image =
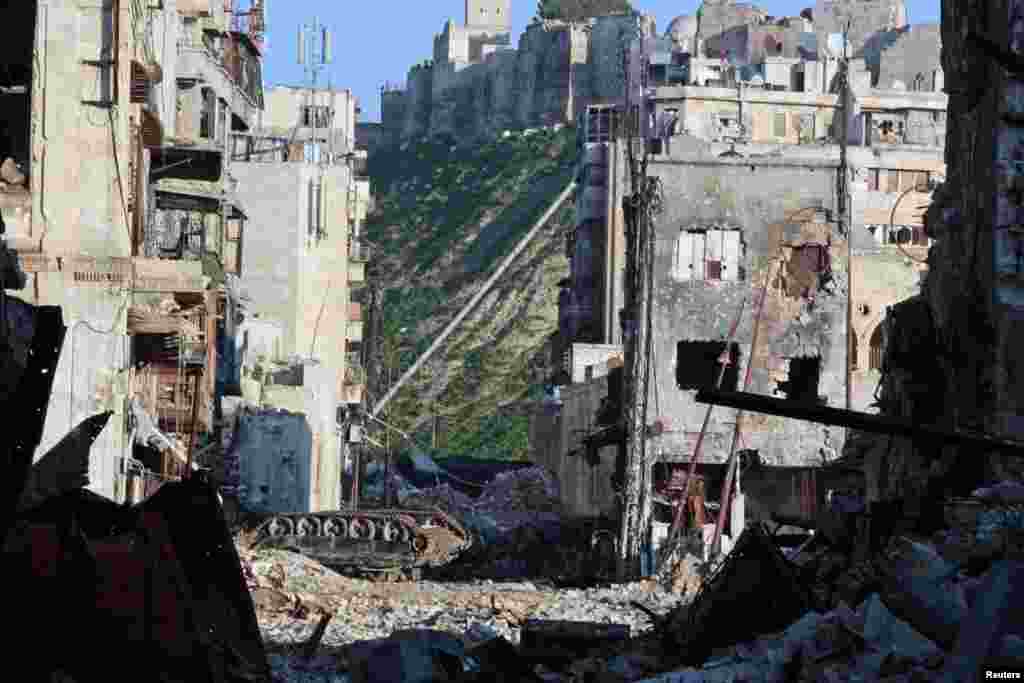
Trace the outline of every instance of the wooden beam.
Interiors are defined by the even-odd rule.
[[[800,402],[745,392],[721,391],[710,389],[700,389],[696,397],[696,402],[730,407],[741,410],[781,416],[823,424],[846,427],[868,432],[914,438],[925,438],[1001,451],[1008,455],[1024,456],[1024,443],[999,438],[982,434],[971,434],[928,425],[919,425],[902,419]]]

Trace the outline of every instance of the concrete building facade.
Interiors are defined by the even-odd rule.
[[[945,93],[936,31],[900,25],[902,3],[874,3],[896,9],[895,25],[887,20],[850,30],[848,99],[842,101],[838,84],[843,37],[818,30],[850,7],[833,2],[801,17],[774,19],[750,6],[707,2],[700,17],[679,17],[671,23],[665,37],[639,40],[646,70],[639,128],[620,104],[590,105],[579,117],[580,156],[576,230],[567,246],[572,272],[560,294],[560,329],[555,351],[562,367],[560,383],[579,382],[578,349],[623,343],[620,313],[625,303],[625,230],[621,202],[628,189],[623,138],[630,133],[645,137],[651,154],[648,172],[663,183],[665,209],[658,221],[654,291],[654,369],[647,404],[655,410],[650,448],[663,463],[690,459],[706,407],[692,400],[696,387],[712,383],[726,335],[743,298],[747,307],[736,336],[735,365],[726,376],[727,388],[734,388],[751,362],[751,392],[817,401],[854,410],[874,411],[885,340],[882,324],[887,308],[919,290],[927,265],[928,240],[922,218],[936,182],[944,178]],[[760,462],[773,466],[815,467],[837,458],[843,449],[844,430],[765,416],[747,416],[742,448],[758,452]],[[718,411],[704,440],[702,462],[724,463],[733,434],[727,411]],[[837,197],[841,131],[847,136],[848,233],[840,230]],[[593,433],[600,449],[607,424],[573,421],[577,411],[565,401],[562,416],[537,416],[536,422],[562,421],[562,429]],[[750,359],[753,307],[771,268],[758,352]],[[537,458],[555,465],[568,455],[548,452],[554,440],[535,439]],[[877,21],[873,9],[861,21]],[[902,83],[913,72],[912,89]]]
[[[367,253],[358,236],[367,211],[368,180],[365,176],[365,151],[355,149],[356,100],[349,90],[323,91],[283,86],[267,89],[265,109],[252,130],[234,135],[235,165],[241,199],[252,215],[240,257],[246,268],[239,284],[248,302],[246,318],[235,341],[243,396],[256,405],[245,417],[245,432],[231,455],[241,461],[240,499],[258,506],[276,506],[277,510],[315,511],[341,508],[342,440],[337,420],[339,406],[361,403],[366,384],[358,361],[362,321],[361,305],[352,301],[351,290],[365,280]],[[277,423],[286,418],[265,411],[286,410],[292,423],[305,414],[305,424],[298,432]],[[285,430],[289,446],[267,449],[258,445]],[[280,488],[297,476],[307,492],[298,497]]]
[[[224,307],[231,232],[239,239],[244,213],[233,200],[224,147],[228,128],[246,128],[261,105],[260,53],[253,35],[211,4],[169,1],[140,11],[126,2],[83,4],[58,1],[14,3],[0,13],[14,38],[4,43],[3,110],[15,113],[5,123],[1,153],[8,169],[0,196],[6,240],[28,276],[32,303],[61,306],[70,331],[58,368],[40,455],[85,417],[109,409],[116,415],[91,451],[90,479],[93,490],[116,500],[132,499],[150,481],[182,474],[188,448],[213,430],[219,313]]]
[[[1022,106],[1020,87],[996,56],[965,39],[972,34],[989,39],[1008,54],[1019,52],[1024,24],[1024,4],[1013,0],[990,2],[961,0],[943,3],[942,59],[947,90],[950,94],[945,155],[948,175],[926,215],[927,235],[934,241],[928,255],[929,269],[922,292],[895,305],[886,317],[880,400],[883,414],[925,425],[940,425],[945,429],[987,434],[1019,443],[1024,433],[1019,375],[1022,323],[1020,220],[1019,116]],[[847,451],[849,460],[863,464],[871,513],[916,520],[922,530],[934,528],[943,517],[942,502],[951,497],[967,496],[985,482],[1022,478],[1020,458],[985,447],[861,434]]]

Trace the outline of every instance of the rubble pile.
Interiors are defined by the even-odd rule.
[[[451,514],[474,533],[477,542],[464,559],[439,574],[447,578],[516,578],[526,576],[554,576],[581,571],[578,549],[584,544],[577,534],[568,533],[560,508],[559,490],[555,478],[542,467],[527,467],[499,473],[483,487],[477,497],[469,496],[447,482],[426,489],[417,489],[395,472],[389,481],[401,507],[428,509],[439,508]]]
[[[533,680],[537,669],[547,670],[547,681],[583,680],[583,672],[616,669],[636,674],[632,678],[621,676],[604,680],[625,681],[662,670],[661,658],[632,641],[595,639],[587,629],[607,629],[609,624],[634,636],[654,636],[656,627],[681,600],[650,581],[583,590],[559,590],[550,584],[496,581],[387,583],[344,577],[301,555],[285,551],[248,548],[244,539],[238,539],[239,553],[277,681],[350,681],[385,680],[397,683],[417,679],[406,677],[423,665],[424,650],[446,652],[460,657],[462,678],[434,678],[441,681],[495,681],[495,667],[516,663],[509,671],[519,671],[524,677],[503,680]],[[556,636],[531,640],[531,630],[542,630],[546,622],[582,624],[583,636],[555,647]],[[314,657],[306,658],[303,653],[323,615],[331,616]],[[394,672],[397,678],[365,678],[366,670],[391,670],[404,656],[420,663]],[[520,665],[527,653],[531,657],[525,673]],[[579,670],[579,678],[573,678],[572,666]]]
[[[847,508],[821,518],[815,538],[784,560],[761,525],[747,527],[731,554],[703,580],[695,600],[676,609],[668,618],[662,635],[667,651],[681,652],[688,667],[647,679],[645,683],[710,683],[720,681],[810,682],[815,681],[981,681],[981,670],[1021,672],[1024,668],[1024,620],[1006,606],[1024,603],[1024,568],[1018,500],[1023,487],[1012,481],[976,491],[972,498],[947,501],[946,528],[927,538],[907,533],[894,535],[872,554],[869,532],[850,537],[853,529],[869,530],[863,508],[850,516]],[[768,622],[790,621],[781,629],[772,628]]]

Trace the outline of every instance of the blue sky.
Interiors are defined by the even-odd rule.
[[[433,36],[441,31],[447,18],[462,23],[465,0],[266,0],[268,29],[265,65],[265,80],[268,85],[305,83],[303,68],[296,64],[297,26],[316,17],[333,31],[333,63],[320,79],[329,73],[334,88],[351,88],[359,98],[363,108],[362,121],[379,121],[379,87],[386,81],[402,83],[409,67],[431,57]],[[695,13],[699,0],[633,0],[634,7],[655,15],[660,33],[676,15]],[[940,0],[907,0],[910,23],[938,22],[940,14]],[[755,3],[774,15],[797,15],[802,8],[813,6],[814,0],[762,0]],[[536,0],[513,0],[514,44],[518,44],[518,36],[529,22],[537,6]]]

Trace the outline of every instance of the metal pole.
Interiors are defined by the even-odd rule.
[[[720,549],[720,540],[731,499],[733,483],[736,471],[736,448],[742,427],[743,410],[737,410],[733,437],[731,445],[726,478],[724,482],[720,500],[720,507],[711,546],[711,557],[717,555]],[[743,391],[748,387],[756,354],[760,323],[768,288],[771,281],[772,269],[769,265],[753,325],[751,347],[744,378]]]
[[[666,553],[671,552],[671,548],[680,532],[691,485],[695,478],[696,468],[703,442],[711,418],[713,404],[709,404],[699,433],[684,484],[683,500],[677,509],[668,537],[668,541],[665,545]],[[720,390],[729,363],[731,346],[742,317],[746,302],[746,297],[741,302],[737,316],[728,334],[725,351],[722,356],[726,361],[721,364],[715,386]]]
[[[492,287],[527,246],[560,206],[567,200],[576,188],[576,182],[571,180],[564,190],[551,205],[484,284],[477,293],[455,317],[428,348],[373,407],[370,415],[376,415],[387,405],[397,392],[401,389],[444,343],[451,334],[489,292]]]
[[[853,362],[850,354],[853,316],[853,293],[852,236],[849,226],[848,148],[849,65],[847,54],[849,23],[847,23],[843,35],[843,54],[840,64],[840,88],[841,123],[839,132],[840,148],[840,160],[837,183],[837,192],[840,234],[847,239],[847,272],[848,284],[846,320],[847,329],[845,406],[847,410],[852,410],[852,374]]]

